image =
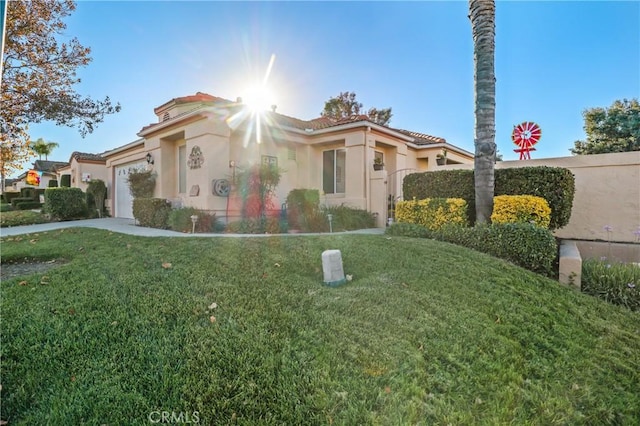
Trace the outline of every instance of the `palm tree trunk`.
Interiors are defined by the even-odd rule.
[[[469,0],[469,7],[474,47],[474,81],[475,103],[475,128],[474,141],[475,151],[474,168],[476,219],[476,223],[489,223],[493,208],[494,184],[494,169],[496,148],[495,141],[495,72],[494,67],[495,45],[495,0]]]

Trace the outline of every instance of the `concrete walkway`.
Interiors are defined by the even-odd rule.
[[[138,236],[155,237],[259,237],[282,236],[329,235],[329,233],[317,234],[304,233],[290,234],[227,234],[215,233],[205,234],[201,233],[191,234],[177,232],[173,231],[136,226],[134,219],[112,218],[103,218],[101,219],[92,219],[50,223],[11,227],[7,228],[0,228],[0,237],[6,237],[10,236],[44,232],[74,227],[88,227],[108,230],[114,232]],[[380,235],[384,233],[384,228],[368,229],[335,233],[335,235],[346,234],[376,234]]]

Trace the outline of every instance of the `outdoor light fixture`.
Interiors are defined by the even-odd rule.
[[[146,158],[147,163],[153,165],[154,163],[154,161],[152,155],[149,153],[147,153]]]

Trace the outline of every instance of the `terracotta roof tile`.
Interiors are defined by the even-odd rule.
[[[190,95],[182,97],[175,98],[153,109],[155,113],[161,110],[167,105],[171,103],[179,104],[183,104],[197,102],[218,102],[222,101],[232,103],[229,100],[211,95],[206,93],[198,92],[194,95]]]
[[[422,133],[415,132],[402,129],[395,129],[395,128],[391,129],[404,134],[410,136],[414,138],[414,143],[417,145],[426,145],[431,144],[446,143],[446,139],[439,137],[426,134]]]
[[[71,162],[72,159],[76,159],[76,161],[87,161],[106,162],[106,159],[99,154],[87,153],[80,152],[76,151],[75,151],[71,154],[69,162]]]

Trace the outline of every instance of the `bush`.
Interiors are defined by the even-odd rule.
[[[68,188],[71,187],[71,175],[65,174],[67,175],[62,175],[60,181],[60,187],[64,187]]]
[[[4,192],[3,195],[4,202],[8,204],[12,204],[11,203],[14,198],[20,197],[20,192]]]
[[[604,260],[586,259],[582,264],[581,288],[582,292],[598,297],[611,303],[627,307],[633,311],[640,311],[640,267],[632,264],[624,264],[620,263],[612,264]]]
[[[18,211],[19,210],[27,210],[38,209],[42,207],[42,203],[38,201],[25,201],[18,203],[16,207]]]
[[[305,216],[310,215],[319,210],[319,191],[315,189],[295,189],[290,191],[286,199],[287,205],[287,219],[290,227],[296,229],[302,229],[304,226]]]
[[[199,233],[209,233],[213,232],[218,228],[215,215],[202,211],[192,207],[186,207],[172,210],[169,215],[168,222],[169,229],[180,232],[185,232],[190,233],[194,227],[190,216],[196,215],[199,219],[196,223],[195,231]]]
[[[133,216],[138,222],[140,226],[163,229],[168,229],[168,218],[171,211],[171,204],[167,199],[153,198],[135,198],[133,201]]]
[[[0,216],[0,227],[7,227],[29,225],[35,224],[44,223],[48,222],[47,218],[40,213],[27,210],[25,211],[15,211],[7,212],[1,215]]]
[[[49,188],[45,190],[45,198],[44,211],[49,214],[54,218],[60,220],[68,220],[72,219],[85,218],[87,214],[86,196],[80,188],[72,188],[60,187],[58,188]]]
[[[457,225],[447,225],[437,230],[432,231],[418,225],[402,223],[392,224],[385,232],[390,235],[409,236],[432,238],[480,251],[511,262],[524,268],[551,277],[555,277],[555,263],[557,255],[557,242],[550,231],[532,224],[526,223],[479,225],[475,227],[465,227]]]
[[[105,209],[104,205],[104,201],[107,193],[107,188],[103,180],[97,179],[90,180],[86,191],[87,193],[87,202],[90,207],[93,207],[93,210],[97,210],[100,217],[102,217]],[[89,200],[91,197],[91,203]]]
[[[262,234],[266,233],[271,234],[287,233],[287,229],[281,225],[283,225],[282,221],[276,217],[266,217],[264,218],[251,218],[229,223],[226,228],[226,232],[240,234]]]
[[[491,218],[491,223],[533,223],[546,229],[549,227],[551,210],[548,205],[547,201],[541,197],[525,195],[501,195],[494,198],[494,206]]]
[[[396,205],[396,209],[395,218],[397,222],[403,222],[421,225],[431,230],[438,229],[447,224],[468,225],[467,209],[467,205],[464,199],[456,198],[433,198],[431,199],[404,201],[399,201]]]
[[[58,187],[58,181],[54,179],[53,179],[48,182],[48,187]]]
[[[566,225],[570,218],[575,189],[575,182],[574,177],[570,170],[563,168],[541,166],[543,167],[521,167],[495,170],[495,195],[532,195],[544,198],[548,203],[551,209],[551,215],[549,229],[557,229]],[[403,195],[405,199],[448,198],[462,198],[468,203],[468,213],[472,223],[475,223],[475,201],[474,174],[473,170],[446,170],[411,174],[405,177],[403,184]]]
[[[11,204],[14,209],[17,209],[17,205],[21,203],[28,202],[32,202],[34,201],[33,198],[29,197],[17,197],[12,199]]]
[[[0,212],[5,212],[12,211],[13,209],[11,204],[3,203],[1,204],[0,205]]]
[[[326,230],[329,230],[328,214],[332,214],[332,228],[334,232],[362,229],[366,229],[375,227],[375,219],[373,215],[365,210],[341,205],[339,206],[332,206],[321,209],[321,213],[327,226]]]
[[[127,180],[131,195],[135,198],[149,198],[153,197],[156,182],[155,175],[152,170],[146,171],[142,170],[130,170]]]
[[[402,236],[418,238],[428,238],[432,236],[432,233],[426,228],[424,226],[412,223],[399,223],[395,222],[387,228],[385,233],[389,235],[396,236]]]

